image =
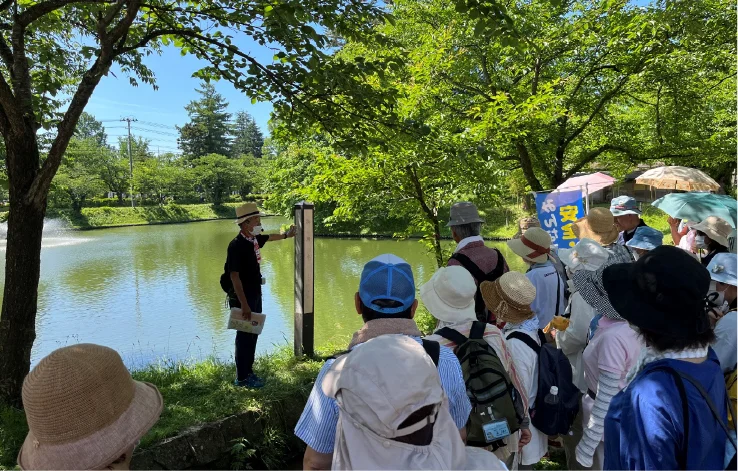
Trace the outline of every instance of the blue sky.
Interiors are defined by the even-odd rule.
[[[200,96],[194,91],[202,82],[192,77],[193,73],[201,68],[206,63],[190,55],[182,56],[177,48],[171,46],[164,49],[161,56],[153,55],[145,58],[145,64],[154,72],[159,89],[155,90],[149,85],[141,84],[137,87],[130,86],[128,77],[114,68],[113,73],[103,78],[91,98],[85,110],[104,123],[110,144],[117,144],[118,137],[127,135],[126,123],[117,121],[125,117],[134,117],[140,121],[132,124],[132,134],[150,139],[150,149],[154,152],[177,152],[177,132],[174,126],[184,124],[189,120],[184,106]],[[240,110],[245,110],[253,116],[263,133],[267,135],[267,125],[272,109],[271,103],[257,103],[252,105],[249,97],[234,88],[229,82],[222,80],[213,84],[230,104],[229,111],[233,114]],[[274,51],[249,41],[242,49],[250,53],[263,63],[271,63]]]

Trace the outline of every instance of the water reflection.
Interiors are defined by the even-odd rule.
[[[139,366],[161,357],[185,359],[215,355],[223,359],[232,359],[234,333],[225,329],[228,312],[224,304],[225,296],[219,286],[227,245],[237,233],[237,228],[229,220],[188,224],[135,227],[86,232],[45,233],[43,242],[37,337],[32,356],[34,362],[60,346],[81,342],[101,343],[120,351],[129,366]],[[377,255],[390,252],[402,257],[412,265],[418,285],[430,278],[435,269],[435,261],[418,241],[350,240],[324,238],[315,240],[315,323],[316,343],[345,342],[362,323],[355,311],[353,301],[363,264]],[[292,341],[293,317],[294,244],[290,240],[268,243],[263,250],[263,272],[267,280],[264,290],[264,312],[269,316],[259,344],[260,353]],[[264,218],[263,223],[267,231],[275,231],[289,221],[279,218]],[[511,255],[504,244],[495,244],[512,264],[520,268],[520,259]],[[4,274],[4,256],[0,266]]]

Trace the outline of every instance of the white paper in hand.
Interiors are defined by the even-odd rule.
[[[231,308],[230,316],[227,327],[229,329],[250,333],[257,334],[257,335],[261,333],[266,319],[266,315],[259,313],[254,313],[252,312],[250,321],[243,319],[241,308]]]

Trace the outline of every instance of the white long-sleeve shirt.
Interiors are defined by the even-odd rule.
[[[583,352],[587,342],[587,337],[590,324],[595,315],[594,309],[585,302],[580,293],[574,292],[570,298],[570,323],[566,330],[557,332],[556,337],[556,341],[557,345],[568,358],[572,366],[573,380],[574,385],[584,394],[587,390],[584,378],[584,369],[582,361]]]

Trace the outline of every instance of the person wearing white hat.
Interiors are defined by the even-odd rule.
[[[571,292],[570,300],[565,313],[569,318],[569,322],[565,329],[558,330],[555,336],[556,344],[568,358],[572,367],[573,382],[582,393],[586,393],[587,389],[584,377],[583,352],[587,344],[587,337],[590,324],[595,315],[594,309],[584,300],[572,281],[568,280],[568,285]],[[595,271],[605,263],[609,256],[609,252],[598,243],[591,239],[583,238],[572,249],[559,249],[559,255],[570,276],[582,270]],[[582,437],[583,432],[582,411],[580,406],[579,414],[572,424],[571,434],[563,437],[563,444],[567,459],[567,468],[571,470],[586,469],[576,460],[575,449]]]
[[[230,308],[241,308],[244,319],[249,320],[252,312],[262,313],[262,285],[264,281],[260,272],[261,256],[260,250],[268,241],[283,240],[295,236],[295,227],[291,226],[287,232],[280,234],[262,234],[261,217],[265,215],[259,211],[255,203],[246,203],[236,208],[236,223],[241,231],[230,243],[227,250],[227,257],[220,281],[222,289],[228,294]],[[237,376],[234,384],[241,387],[258,388],[264,386],[264,381],[255,375],[253,370],[258,334],[237,331],[235,342],[235,359]]]
[[[434,344],[437,354],[437,373],[448,398],[447,407],[457,429],[457,435],[466,440],[466,426],[471,410],[459,361],[452,351],[434,342],[427,343],[421,338],[422,334],[413,320],[417,306],[415,283],[411,267],[406,261],[392,254],[383,254],[366,263],[362,271],[358,291],[354,297],[356,311],[364,321],[364,325],[353,336],[348,348],[350,356],[361,350],[366,342],[384,335],[403,334],[417,344],[430,348]],[[334,360],[328,359],[319,373],[302,414],[295,427],[295,435],[307,445],[302,464],[305,469],[328,469],[332,462],[337,440],[339,409],[336,400],[326,395],[321,387],[322,383]],[[383,363],[388,366],[398,361],[394,360]],[[406,387],[408,383],[400,383]]]
[[[565,285],[552,262],[551,255],[551,237],[546,231],[539,227],[531,227],[522,234],[520,238],[511,240],[506,243],[514,253],[522,258],[528,266],[526,276],[536,289],[536,297],[531,306],[538,320],[540,329],[544,329],[554,317],[560,315],[565,310]]]
[[[476,288],[474,279],[467,270],[459,266],[441,267],[429,281],[420,287],[420,297],[427,310],[438,321],[436,333],[425,337],[455,351],[459,343],[472,337],[472,325],[483,325],[482,336],[488,345],[492,348],[502,364],[516,390],[525,391],[515,369],[510,353],[506,347],[501,331],[493,324],[482,324],[477,321],[475,310],[475,299]],[[507,440],[506,446],[496,449],[494,454],[507,463],[514,463],[519,448],[528,443],[530,439],[527,414],[528,408],[526,394],[520,394],[524,400],[525,421],[526,425],[522,429],[518,440]],[[443,336],[446,328],[454,330],[458,334],[448,338]]]
[[[715,255],[719,253],[728,253],[730,244],[729,238],[733,229],[725,220],[715,216],[711,216],[697,224],[691,225],[691,229],[696,230],[695,245],[697,249],[706,251],[708,253],[701,259],[702,265],[707,266]]]
[[[712,346],[720,362],[721,367],[725,373],[730,372],[736,369],[738,344],[737,340],[736,329],[738,322],[736,307],[738,300],[738,275],[736,254],[720,253],[714,256],[707,268],[712,280],[710,290],[711,295],[709,299],[717,306],[710,315],[715,325],[714,331],[716,339]]]
[[[433,361],[416,341],[404,335],[385,335],[369,340],[354,352],[340,356],[325,374],[320,386],[324,394],[338,404],[338,423],[331,466],[333,470],[400,469],[506,470],[505,466],[490,452],[465,446],[459,435],[455,424],[449,412],[448,401]]]

